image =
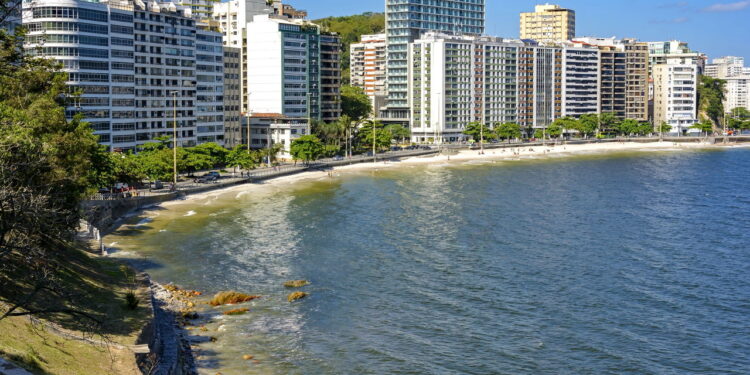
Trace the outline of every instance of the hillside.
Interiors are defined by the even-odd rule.
[[[382,13],[376,13],[368,12],[363,14],[348,16],[323,18],[312,22],[322,26],[325,30],[338,33],[341,37],[343,46],[342,61],[342,78],[344,83],[348,84],[349,80],[349,47],[351,44],[360,41],[360,35],[382,33],[385,29],[385,15]]]

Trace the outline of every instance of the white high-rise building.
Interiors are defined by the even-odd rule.
[[[697,116],[698,105],[697,86],[699,71],[698,63],[690,57],[669,57],[664,63],[653,66],[654,96],[654,124],[658,127],[663,121],[672,126],[672,133],[697,133],[698,129],[689,129],[698,121]]]
[[[386,0],[387,68],[388,110],[382,113],[388,118],[397,121],[407,122],[410,105],[409,101],[408,56],[409,43],[420,38],[422,33],[430,31],[437,31],[458,34],[480,35],[484,33],[485,0],[433,0],[429,1],[413,0]]]
[[[275,113],[290,117],[307,117],[320,120],[321,79],[320,70],[320,31],[317,25],[265,15],[258,15],[247,26],[247,85],[249,89],[248,100],[250,113]]]
[[[711,64],[706,64],[705,75],[714,78],[725,79],[731,77],[737,77],[745,74],[745,61],[743,57],[729,56],[714,59]]]
[[[463,132],[470,122],[480,122],[492,127],[497,123],[517,122],[517,61],[518,51],[523,45],[522,41],[488,37],[458,36],[436,33],[427,33],[409,46],[409,74],[410,80],[409,99],[412,104],[410,117],[412,138],[413,142],[453,142],[465,140]]]
[[[99,3],[70,0],[37,0],[23,3],[23,24],[30,30],[24,44],[30,53],[54,59],[62,63],[64,71],[69,73],[69,85],[83,93],[65,110],[69,118],[80,112],[99,137],[99,141],[114,150],[131,150],[160,136],[172,136],[175,111],[176,115],[178,145],[189,146],[208,141],[223,142],[223,90],[221,46],[221,34],[203,29],[189,15],[189,10],[178,10],[175,4],[123,0]]]
[[[726,95],[724,105],[725,111],[729,113],[736,108],[744,108],[750,110],[750,75],[742,75],[744,76],[739,76],[727,78],[726,91]]]

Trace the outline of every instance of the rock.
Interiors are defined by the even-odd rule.
[[[254,356],[247,354],[245,355],[243,355],[242,358],[244,360],[250,360],[254,358]]]
[[[294,293],[290,293],[287,298],[289,302],[292,302],[306,297],[307,295],[308,297],[308,293],[304,292],[292,292]]]
[[[258,360],[253,360],[253,362],[252,360],[253,364],[260,364],[260,361]]]
[[[242,315],[248,312],[250,310],[247,308],[237,308],[239,309],[234,309],[226,311],[223,312],[224,315],[232,315],[230,316],[238,315]]]
[[[212,336],[209,338],[210,342],[215,342],[219,340],[216,337]]]
[[[255,299],[261,298],[261,296],[255,295],[249,295],[233,291],[225,291],[217,293],[209,303],[212,306],[218,306],[228,304],[236,304],[251,301]]]
[[[305,286],[310,284],[310,282],[306,280],[290,280],[292,281],[287,281],[283,283],[283,286],[289,288],[297,288]]]

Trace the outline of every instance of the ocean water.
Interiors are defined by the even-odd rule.
[[[248,305],[250,314],[225,318],[220,309],[200,308],[207,334],[219,340],[199,346],[198,358],[202,374],[247,374],[750,374],[750,148],[718,151],[647,152],[543,160],[400,167],[349,174],[286,186],[257,186],[168,206],[132,218],[133,225],[106,239],[125,257],[130,257],[155,278],[211,294],[221,290],[237,290],[264,296]],[[282,282],[292,279],[310,279],[309,298],[289,304]],[[241,360],[243,354],[252,354],[257,361]]]

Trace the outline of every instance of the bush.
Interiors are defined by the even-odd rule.
[[[217,293],[209,303],[212,306],[218,306],[228,304],[236,304],[251,301],[260,298],[260,296],[254,295],[249,295],[233,291],[226,291]]]
[[[126,307],[130,310],[136,310],[138,307],[140,300],[136,295],[134,291],[128,291],[125,296],[126,300]]]

